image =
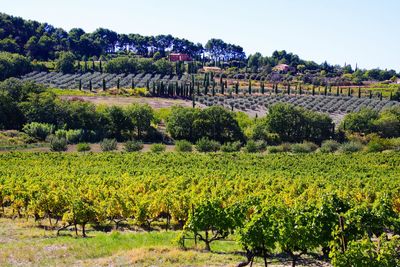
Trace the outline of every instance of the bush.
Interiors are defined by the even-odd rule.
[[[117,149],[117,143],[116,139],[103,139],[100,143],[101,150],[105,152],[108,151],[112,151]]]
[[[333,140],[327,140],[323,142],[320,149],[320,152],[325,153],[332,153],[338,150],[340,146],[340,145],[337,141]]]
[[[44,141],[49,135],[53,133],[54,129],[54,126],[50,124],[41,123],[35,122],[31,122],[33,123],[25,124],[22,130],[30,136],[41,141]]]
[[[269,152],[267,153],[274,153],[289,152],[291,149],[291,145],[288,143],[284,143],[278,146],[272,146],[268,147],[267,151]]]
[[[245,147],[245,151],[249,153],[255,153],[260,151],[259,143],[253,140],[249,140],[246,144]]]
[[[140,141],[133,140],[131,141],[127,141],[124,145],[124,150],[127,152],[132,152],[139,151],[143,149],[143,143]]]
[[[224,152],[236,152],[240,151],[241,147],[241,143],[238,141],[234,142],[230,142],[226,143],[221,146],[221,151]]]
[[[291,151],[294,153],[310,153],[316,150],[318,147],[317,145],[311,142],[305,142],[303,143],[299,143],[291,145]]]
[[[68,130],[57,130],[55,133],[55,135],[59,138],[65,138],[69,144],[75,144],[81,141],[81,140],[83,136],[83,132],[81,129],[77,130],[72,129]]]
[[[50,138],[50,150],[53,151],[57,152],[60,151],[66,151],[68,147],[67,146],[67,140],[64,138],[59,138],[55,136],[54,136]]]
[[[367,145],[367,152],[380,152],[386,150],[390,148],[390,142],[389,140],[377,137],[378,138],[373,138]]]
[[[207,137],[202,137],[204,138],[200,138],[196,143],[196,150],[200,152],[215,152],[219,150],[220,149],[220,145],[217,141],[208,139]]]
[[[91,149],[90,145],[86,143],[80,143],[78,144],[77,145],[77,151],[79,152],[83,152],[90,151]]]
[[[162,144],[153,144],[151,147],[151,152],[156,153],[160,153],[165,151],[166,149],[166,145]]]
[[[339,151],[343,153],[352,153],[361,151],[363,149],[363,145],[359,142],[355,141],[351,141],[346,143],[345,143],[341,145]]]
[[[193,148],[192,149],[192,145],[189,141],[183,140],[179,140],[181,141],[176,141],[175,144],[175,150],[179,152],[192,152]]]

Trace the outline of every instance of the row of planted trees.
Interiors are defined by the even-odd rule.
[[[87,225],[100,229],[102,225],[112,223],[117,230],[123,223],[131,223],[148,230],[152,229],[152,223],[162,221],[165,229],[183,229],[179,244],[185,246],[184,240],[192,233],[195,239],[203,243],[206,250],[210,251],[212,242],[232,238],[241,244],[247,258],[242,266],[253,262],[257,256],[263,259],[265,266],[280,253],[287,255],[295,266],[302,256],[306,254],[310,256],[323,255],[325,260],[330,259],[335,266],[398,266],[400,260],[398,252],[400,245],[397,236],[400,230],[400,200],[390,195],[381,195],[373,201],[352,199],[331,194],[324,195],[321,199],[308,199],[284,200],[285,195],[276,196],[227,196],[221,187],[221,197],[211,196],[197,196],[194,192],[180,191],[181,181],[174,187],[169,186],[155,190],[150,178],[146,178],[140,183],[135,183],[127,177],[107,180],[94,177],[67,177],[57,180],[44,180],[39,177],[28,179],[21,177],[12,181],[1,183],[0,203],[4,214],[6,209],[10,210],[14,216],[25,217],[33,217],[37,220],[48,220],[48,225],[58,233],[72,227],[78,236],[79,225],[83,236],[87,236]],[[156,182],[163,183],[162,179]]]
[[[192,74],[190,81],[153,81],[147,80],[145,86],[150,93],[154,96],[177,96],[190,98],[194,95],[214,95],[218,94],[222,95],[229,94],[251,94],[255,93],[262,94],[286,94],[290,95],[294,94],[304,95],[302,94],[315,95],[347,96],[351,97],[355,95],[359,98],[366,97],[372,98],[377,96],[381,101],[383,98],[383,92],[373,93],[372,90],[364,90],[360,87],[356,88],[348,87],[349,88],[327,86],[323,87],[307,86],[300,84],[291,85],[290,83],[280,85],[279,83],[267,84],[263,81],[257,83],[258,87],[254,87],[252,79],[248,81],[246,87],[241,86],[240,82],[236,81],[230,84],[230,89],[227,80],[223,80],[222,75],[216,83],[213,73],[206,73],[203,80],[197,79]],[[122,81],[118,78],[114,86],[113,82],[112,86],[108,86],[106,80],[102,78],[102,90],[104,91],[111,87],[121,89],[120,82]],[[137,85],[132,77],[130,88],[135,89]],[[92,81],[88,80],[88,89],[92,92],[93,88]],[[78,80],[78,88],[82,91],[82,80]],[[391,92],[388,100],[394,100],[393,92]]]

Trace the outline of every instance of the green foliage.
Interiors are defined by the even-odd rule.
[[[323,153],[332,153],[338,150],[340,146],[340,145],[337,141],[333,140],[327,140],[323,142],[322,143],[319,151]]]
[[[195,145],[197,151],[200,152],[215,152],[219,150],[220,148],[220,143],[214,140],[211,140],[206,137],[203,137],[198,140]]]
[[[91,150],[91,148],[89,144],[87,143],[78,143],[77,146],[77,151],[80,152],[86,152]]]
[[[24,56],[12,53],[4,52],[0,52],[0,81],[10,77],[15,77],[20,76],[29,72],[32,70],[32,66],[30,61],[25,57]]]
[[[133,58],[125,57],[118,57],[108,61],[104,68],[105,72],[111,73],[115,73],[119,74],[124,73],[136,73],[139,68],[139,64],[137,60]]]
[[[124,146],[124,150],[127,152],[134,152],[139,151],[143,149],[143,143],[140,141],[133,140],[125,142]]]
[[[372,122],[378,118],[378,112],[375,111],[370,109],[365,109],[365,108],[358,112],[356,112],[350,113],[346,115],[340,126],[341,129],[352,132],[356,132],[360,133],[367,134],[371,133],[375,131],[374,123]]]
[[[150,152],[157,153],[165,152],[166,148],[166,145],[162,144],[153,144],[150,149],[152,151]]]
[[[234,141],[236,142],[228,142],[222,145],[221,147],[221,151],[224,152],[239,152],[241,148],[241,143],[238,141]]]
[[[338,267],[353,266],[357,267],[368,266],[380,266],[385,267],[398,266],[400,262],[398,255],[398,249],[400,245],[397,237],[387,240],[387,236],[382,236],[377,242],[373,242],[368,238],[364,238],[358,241],[351,241],[348,246],[347,250],[343,253],[339,250],[333,250],[331,253],[332,262],[333,266]]]
[[[41,141],[44,141],[46,138],[48,136],[54,132],[54,126],[50,124],[34,122],[27,124],[24,125],[23,130],[26,133],[30,136],[37,139]]]
[[[248,140],[244,148],[246,152],[251,153],[253,153],[260,152],[262,148],[261,145],[262,145],[262,141],[261,143],[253,140]]]
[[[70,52],[60,52],[58,58],[55,63],[55,70],[64,73],[74,73],[75,71],[75,59],[76,59],[74,54]]]
[[[356,141],[349,141],[351,142],[344,143],[340,146],[339,151],[343,153],[353,153],[361,151],[363,149],[363,145],[360,142]]]
[[[69,144],[75,144],[83,140],[83,130],[80,129],[76,130],[71,129],[69,130],[59,130],[55,131],[55,136],[59,138],[65,138]]]
[[[369,142],[366,147],[367,152],[381,152],[390,148],[390,142],[389,140],[378,137],[373,137]]]
[[[59,138],[55,136],[52,136],[50,139],[50,150],[56,152],[66,151],[68,148],[67,144],[67,140],[64,138]]]
[[[132,124],[136,130],[138,139],[142,137],[143,133],[147,133],[150,129],[151,125],[152,120],[153,122],[154,116],[153,109],[148,105],[147,104],[143,105],[139,104],[133,104],[129,106],[128,106],[126,110],[127,117],[130,118]]]
[[[234,118],[233,113],[230,112],[221,107],[214,106],[203,110],[197,109],[178,107],[174,107],[170,116],[167,120],[167,130],[174,139],[185,139],[194,142],[203,137],[207,137],[220,142],[231,142],[245,139],[237,121]]]
[[[305,143],[300,143],[292,144],[291,147],[291,151],[294,153],[310,153],[316,151],[318,147],[317,145],[311,142],[303,142]]]
[[[228,210],[222,206],[222,202],[215,200],[205,200],[196,205],[193,212],[189,216],[188,222],[186,224],[186,229],[193,232],[199,239],[205,243],[205,250],[211,251],[210,244],[214,241],[227,237],[234,226],[234,222],[229,214]]]
[[[192,152],[193,148],[192,143],[188,142],[190,141],[183,140],[179,140],[175,142],[175,150],[179,152]]]
[[[289,104],[278,103],[271,107],[267,116],[266,119],[261,121],[261,127],[265,127],[264,132],[277,133],[282,141],[287,142],[300,142],[306,140],[319,143],[326,139],[330,138],[332,131],[332,120],[326,115],[320,114],[302,109]]]
[[[109,151],[113,151],[117,149],[117,143],[116,139],[103,139],[100,143],[101,150],[105,152]]]

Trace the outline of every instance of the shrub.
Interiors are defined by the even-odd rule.
[[[100,143],[101,150],[105,152],[108,151],[112,151],[117,149],[117,143],[116,139],[103,139]]]
[[[69,130],[57,130],[55,133],[56,137],[61,138],[65,138],[69,144],[75,144],[82,140],[83,135],[83,131],[81,129],[77,130],[71,129]]]
[[[220,149],[220,145],[217,141],[208,139],[207,137],[202,137],[204,138],[200,138],[196,143],[196,150],[200,152],[215,152],[219,150]]]
[[[352,153],[361,151],[363,149],[363,145],[359,142],[355,141],[351,141],[346,143],[345,143],[341,145],[339,151],[343,153]]]
[[[181,141],[176,141],[175,144],[175,150],[179,152],[192,152],[193,148],[192,150],[192,145],[189,141],[183,140],[179,140]]]
[[[241,147],[241,143],[238,141],[234,142],[230,142],[226,143],[221,146],[221,151],[226,152],[236,152],[240,151]]]
[[[44,141],[49,135],[53,133],[54,129],[54,126],[50,124],[34,122],[27,124],[24,125],[23,130],[26,133],[30,136],[41,141]]]
[[[245,147],[245,151],[249,153],[255,153],[259,151],[260,150],[257,142],[253,140],[249,140],[246,144]]]
[[[327,140],[323,142],[320,149],[320,152],[325,153],[331,153],[337,151],[339,149],[340,145],[337,141],[333,140]]]
[[[367,145],[367,151],[370,152],[380,152],[386,150],[390,148],[390,142],[389,140],[377,137],[378,138],[373,138]]]
[[[131,141],[127,141],[124,145],[124,150],[127,152],[132,152],[139,151],[143,149],[143,143],[140,141],[133,140]]]
[[[291,146],[291,151],[294,153],[310,153],[316,150],[318,147],[317,145],[311,142],[303,142],[305,143],[301,143],[293,144]]]
[[[278,146],[272,146],[268,147],[267,151],[269,152],[267,153],[274,153],[289,152],[291,149],[291,145],[288,143],[284,143]]]
[[[57,152],[58,151],[66,151],[68,147],[67,146],[67,140],[64,138],[59,138],[55,136],[54,136],[50,138],[50,150],[53,151]]]
[[[160,153],[165,151],[166,149],[166,145],[162,144],[153,144],[151,147],[151,152],[156,153]]]
[[[87,143],[80,143],[78,144],[77,145],[77,151],[79,152],[83,152],[90,151],[91,149],[90,145]]]

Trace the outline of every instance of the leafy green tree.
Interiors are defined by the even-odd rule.
[[[229,214],[226,208],[223,207],[221,202],[216,200],[207,200],[200,203],[195,207],[193,212],[189,216],[188,222],[186,224],[186,229],[194,233],[195,236],[199,238],[199,240],[205,243],[205,250],[211,251],[210,244],[214,241],[226,238],[232,230],[234,223]]]
[[[370,109],[363,108],[359,112],[355,112],[347,114],[343,120],[340,126],[340,128],[351,132],[355,132],[360,133],[367,134],[371,133],[375,131],[374,120],[376,120],[377,119],[379,114],[375,111]]]
[[[275,248],[279,232],[276,225],[274,215],[275,210],[273,206],[269,208],[266,208],[261,212],[252,216],[251,220],[239,231],[239,239],[242,246],[251,256],[250,261],[252,264],[254,256],[262,257],[264,261],[264,265],[267,266],[267,259]]]
[[[55,63],[55,70],[64,73],[74,73],[75,71],[75,65],[74,67],[75,61],[76,59],[74,54],[70,52],[61,52],[58,57]]]
[[[142,138],[143,133],[149,131],[151,126],[151,122],[153,121],[154,117],[154,113],[152,108],[148,105],[133,104],[126,108],[127,115],[130,119],[133,125],[137,132],[137,136],[138,138]]]

